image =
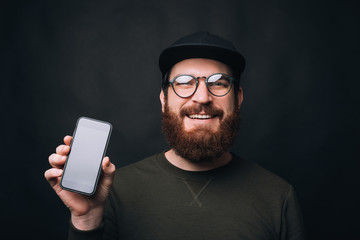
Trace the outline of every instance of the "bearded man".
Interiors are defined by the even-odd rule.
[[[290,184],[254,163],[249,162],[229,152],[238,130],[240,106],[243,100],[243,91],[239,85],[240,77],[245,65],[244,58],[229,41],[207,32],[198,32],[180,39],[162,52],[159,61],[160,69],[164,75],[160,98],[162,109],[162,124],[163,132],[169,143],[170,150],[154,155],[136,163],[116,170],[108,157],[104,158],[102,167],[103,171],[97,192],[90,197],[60,189],[59,183],[66,157],[69,152],[70,136],[64,138],[65,145],[60,145],[48,159],[53,168],[45,172],[45,177],[72,213],[68,239],[210,239],[304,239],[302,218],[293,188]]]

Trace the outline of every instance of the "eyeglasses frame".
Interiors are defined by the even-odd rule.
[[[195,76],[188,74],[181,74],[176,76],[170,80],[169,80],[168,84],[172,86],[172,88],[176,95],[180,97],[181,98],[187,98],[193,96],[197,90],[197,89],[199,85],[199,79],[204,78],[207,89],[212,95],[218,97],[222,97],[228,94],[231,90],[234,84],[235,80],[235,78],[227,74],[223,73],[214,73],[210,75],[206,77],[206,76],[195,77]],[[225,94],[219,95],[214,94],[209,88],[208,83],[208,79],[216,74],[220,74],[224,75],[230,79],[230,87],[228,91]],[[196,80],[196,86],[194,91],[188,96],[180,96],[176,91],[173,84],[174,80],[181,76],[189,76]]]

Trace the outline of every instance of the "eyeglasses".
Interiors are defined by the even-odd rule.
[[[196,91],[198,87],[200,78],[205,78],[205,83],[209,92],[213,95],[219,97],[224,96],[229,93],[234,82],[234,78],[228,75],[221,73],[216,73],[206,77],[195,77],[191,75],[178,75],[168,82],[172,87],[174,91],[179,97],[186,98],[192,96]]]

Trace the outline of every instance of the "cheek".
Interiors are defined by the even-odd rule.
[[[235,110],[235,106],[236,108],[234,98],[229,98],[227,99],[223,99],[224,101],[219,102],[219,105],[218,106],[224,111],[225,115],[228,115],[234,112]]]
[[[173,91],[169,89],[167,99],[166,98],[165,102],[167,105],[168,109],[175,113],[178,113],[182,107],[186,102],[184,99],[178,97]]]
[[[225,106],[227,106],[228,111],[231,113],[235,111],[238,106],[238,99],[236,98],[234,93],[233,90],[225,97],[227,97],[224,102]]]

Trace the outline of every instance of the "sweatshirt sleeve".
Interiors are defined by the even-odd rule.
[[[102,222],[99,227],[96,228],[88,231],[83,231],[75,228],[71,222],[70,220],[68,235],[68,240],[102,240],[103,233],[104,229],[104,223]]]
[[[305,233],[303,219],[298,201],[294,190],[291,185],[284,203],[282,211],[281,235],[281,240],[305,240]]]

